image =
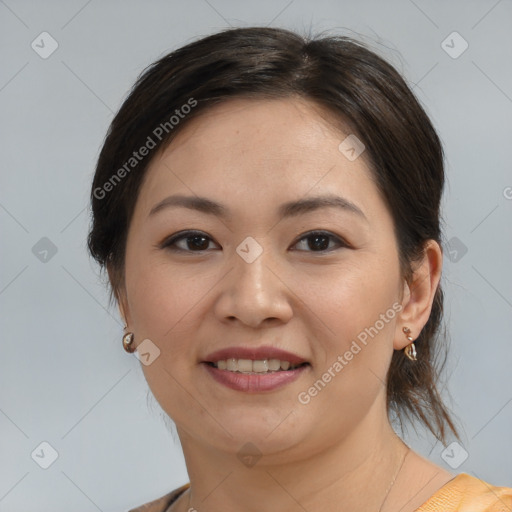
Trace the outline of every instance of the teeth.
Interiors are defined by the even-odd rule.
[[[253,371],[253,364],[252,360],[248,359],[239,359],[238,361],[238,365],[237,370],[241,372],[249,372]]]
[[[226,360],[220,360],[215,363],[213,363],[218,369],[244,373],[266,373],[284,370],[294,369],[301,365],[293,365],[288,361],[283,361],[276,359],[253,360],[247,359],[239,359],[231,358]]]
[[[269,370],[274,371],[280,370],[281,364],[280,360],[276,359],[270,359],[268,362]]]
[[[252,371],[259,373],[267,372],[269,369],[268,361],[266,360],[257,360],[255,361],[248,361],[250,362],[250,366],[252,366]],[[240,371],[240,367],[239,365],[239,369]]]

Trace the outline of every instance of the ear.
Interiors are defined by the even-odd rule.
[[[414,269],[412,279],[410,283],[404,283],[402,306],[403,307],[399,319],[396,324],[396,328],[394,344],[394,349],[401,350],[411,343],[407,338],[403,331],[403,327],[408,327],[411,332],[409,336],[416,340],[429,318],[436,291],[441,277],[443,252],[441,248],[435,240],[429,240],[424,247],[424,255],[421,261],[417,263]]]
[[[114,295],[117,302],[121,318],[125,324],[129,326],[131,322],[129,308],[125,290],[122,281],[119,277],[116,272],[111,265],[107,264],[107,270],[109,278],[110,283],[113,290]]]

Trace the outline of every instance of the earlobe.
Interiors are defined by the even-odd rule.
[[[427,322],[429,317],[436,292],[440,281],[442,265],[442,250],[437,242],[433,240],[429,240],[425,245],[423,259],[415,265],[410,283],[404,283],[404,291],[402,304],[403,308],[396,326],[394,345],[394,349],[401,350],[412,342],[408,338],[417,339],[421,331]],[[408,337],[404,336],[404,327],[409,328]]]
[[[116,272],[107,264],[107,270],[111,288],[112,286],[113,294],[117,302],[119,311],[121,318],[126,326],[130,324],[130,318],[129,309],[127,303],[126,294],[123,287],[119,284],[119,280],[116,276]]]
[[[128,307],[125,293],[121,290],[117,290],[115,295],[118,303],[118,306],[121,318],[124,322],[125,326],[129,326],[131,323],[129,308]]]
[[[118,302],[118,306],[121,318],[123,320],[125,327],[126,328],[129,324],[130,323],[128,317],[128,315],[126,314],[122,304],[119,300]]]

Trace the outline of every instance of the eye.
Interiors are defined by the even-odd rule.
[[[165,248],[172,251],[179,252],[201,252],[207,250],[209,243],[212,239],[207,235],[198,231],[187,231],[178,233],[165,240],[159,246],[161,249]],[[181,242],[184,241],[181,247],[177,243]]]
[[[340,247],[348,247],[348,244],[338,237],[328,232],[320,231],[313,231],[300,238],[296,245],[299,245],[301,242],[306,241],[306,246],[313,250],[305,252],[330,252],[335,249],[328,249],[330,241],[334,241]]]
[[[162,249],[167,249],[176,252],[203,252],[207,250],[209,245],[213,240],[207,234],[197,231],[187,231],[176,233],[158,245]],[[305,252],[330,252],[336,248],[329,248],[330,242],[334,241],[338,247],[349,247],[342,239],[331,233],[322,231],[313,231],[300,238],[294,245],[295,246],[306,243],[305,245],[311,250]]]

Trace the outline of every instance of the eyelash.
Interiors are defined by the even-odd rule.
[[[177,233],[168,238],[158,245],[159,248],[174,252],[189,253],[203,253],[207,250],[201,250],[195,251],[187,249],[182,249],[175,246],[176,242],[196,237],[201,237],[213,241],[209,236],[202,232],[198,231],[186,231],[184,232]],[[335,241],[341,247],[349,248],[349,245],[343,239],[329,232],[323,231],[312,231],[307,233],[297,240],[294,244],[295,245],[303,240],[317,236],[325,237]],[[329,253],[336,249],[324,249],[326,250],[314,251],[311,250],[303,252],[322,253]]]

